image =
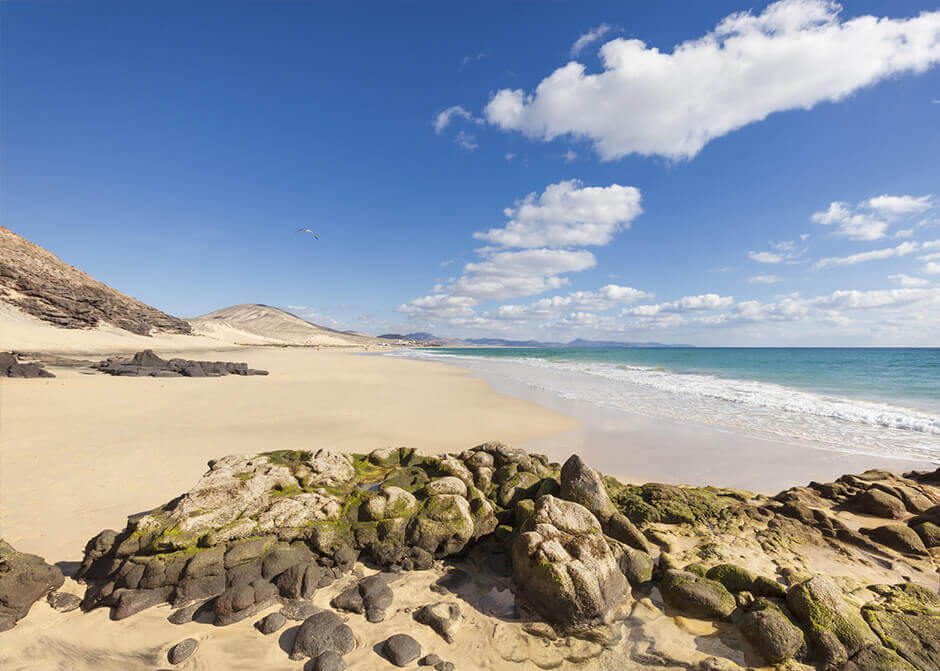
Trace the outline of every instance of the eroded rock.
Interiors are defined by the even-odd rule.
[[[0,631],[8,630],[28,614],[29,610],[35,602],[60,588],[64,582],[64,577],[59,569],[46,563],[41,557],[16,551],[11,545],[0,539]]]

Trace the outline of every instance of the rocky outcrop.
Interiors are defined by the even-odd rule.
[[[0,225],[0,299],[39,319],[63,328],[87,328],[106,323],[139,335],[149,335],[153,332],[189,334],[192,328],[186,321],[166,314],[96,280],[87,274],[65,263],[52,254]]]
[[[150,377],[217,377],[229,375],[268,375],[268,371],[248,368],[246,363],[200,361],[177,358],[165,360],[156,355],[152,350],[145,350],[135,354],[131,360],[110,358],[93,365],[92,368],[101,372],[117,376]]]
[[[0,377],[17,378],[51,378],[56,377],[50,372],[44,369],[43,364],[35,362],[23,363],[19,362],[17,355],[13,352],[0,352]]]
[[[513,575],[519,590],[544,616],[565,626],[577,628],[590,626],[608,620],[614,609],[628,594],[627,582],[604,537],[598,519],[580,504],[547,495],[536,500],[534,514],[523,525],[512,551]]]
[[[11,545],[0,539],[0,631],[11,629],[16,623],[27,615],[33,604],[61,587],[65,578],[59,569],[46,563],[41,557],[16,551]]]

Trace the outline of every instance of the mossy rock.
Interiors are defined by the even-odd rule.
[[[918,524],[911,527],[918,534],[926,548],[940,547],[940,526],[928,521]]]
[[[750,592],[756,596],[775,597],[782,598],[786,597],[786,589],[774,580],[761,576],[756,576],[744,568],[731,564],[720,564],[708,570],[707,578],[721,582],[730,592],[740,592],[745,591]]]
[[[940,615],[929,615],[924,613],[894,612],[877,607],[866,607],[862,609],[862,616],[884,645],[921,671],[940,671]]]
[[[414,494],[428,483],[429,478],[426,472],[419,467],[411,465],[397,468],[387,473],[380,486],[380,489],[388,486],[395,486]]]
[[[698,562],[686,565],[683,569],[685,571],[699,576],[703,578],[707,577],[708,568],[705,564]]]
[[[741,620],[741,629],[746,638],[753,644],[767,661],[774,664],[783,662],[789,659],[800,659],[806,654],[806,645],[803,632],[776,604],[766,599],[758,599],[752,605],[750,610]]]
[[[919,671],[894,651],[879,645],[866,647],[861,650],[843,667],[841,671]]]
[[[621,550],[621,552],[618,562],[621,572],[623,572],[631,586],[635,587],[639,587],[648,583],[652,580],[654,565],[652,557],[647,553],[637,549],[624,545]]]
[[[654,523],[675,524],[698,524],[717,519],[725,507],[731,502],[736,501],[736,497],[723,495],[721,490],[710,487],[684,487],[655,483],[648,483],[641,486],[625,486],[611,498],[620,511],[634,522],[641,525]]]
[[[541,481],[535,473],[520,471],[502,483],[497,494],[497,501],[500,507],[505,508],[513,508],[518,501],[529,498],[532,498]]]
[[[686,616],[707,619],[726,619],[735,611],[737,604],[733,595],[720,583],[685,571],[667,570],[658,586],[666,602]]]

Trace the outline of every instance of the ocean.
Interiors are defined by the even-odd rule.
[[[493,373],[566,398],[633,413],[706,424],[768,437],[796,441],[823,449],[868,455],[940,462],[940,349],[864,348],[427,348],[398,351],[393,355],[463,364],[484,377]]]

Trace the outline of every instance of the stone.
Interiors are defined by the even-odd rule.
[[[256,622],[254,625],[257,630],[263,634],[268,635],[274,633],[282,628],[287,623],[287,617],[280,612],[276,612],[269,614]]]
[[[327,650],[315,658],[312,667],[312,671],[344,671],[346,668],[346,663],[342,656],[335,650]]]
[[[907,508],[900,499],[880,489],[870,488],[855,499],[853,506],[854,510],[865,514],[892,519],[901,519],[907,515]]]
[[[817,576],[789,588],[786,601],[789,610],[799,622],[816,654],[826,671],[839,669],[862,648],[879,643],[877,638],[859,614],[846,603],[837,587],[825,577]]]
[[[0,377],[17,378],[51,378],[56,377],[50,371],[46,371],[42,363],[21,363],[13,352],[0,352]]]
[[[923,522],[911,527],[918,535],[921,539],[925,547],[931,548],[940,546],[940,526],[930,522]]]
[[[459,604],[452,602],[440,602],[423,606],[413,613],[414,620],[430,627],[449,643],[453,643],[455,637],[463,622],[463,617]]]
[[[393,594],[387,583],[387,577],[380,573],[366,577],[342,591],[331,601],[331,605],[337,609],[366,615],[369,622],[379,622],[385,620],[385,610],[392,604]]]
[[[78,596],[67,592],[53,592],[47,596],[48,603],[56,610],[62,612],[69,612],[77,609],[81,604],[82,599]]]
[[[275,603],[278,593],[277,588],[269,582],[258,578],[249,583],[241,583],[233,585],[216,598],[213,609],[216,625],[223,626],[240,621]]]
[[[928,554],[924,543],[916,531],[904,524],[890,524],[871,529],[861,529],[861,533],[866,535],[878,543],[903,553],[922,556]]]
[[[726,619],[736,610],[737,603],[733,595],[719,582],[688,572],[669,568],[664,574],[659,587],[665,601],[683,614],[691,617],[709,619]]]
[[[298,621],[303,621],[322,610],[316,606],[311,601],[304,599],[291,599],[287,601],[279,612],[289,620]]]
[[[434,666],[443,660],[437,655],[432,653],[420,659],[418,663],[419,666]]]
[[[0,539],[0,632],[11,628],[28,613],[34,603],[58,589],[64,584],[64,577],[58,568],[48,564],[39,556],[18,552],[9,544]]]
[[[114,603],[114,607],[111,612],[111,619],[116,620],[124,619],[141,611],[165,602],[173,591],[171,586],[146,590],[124,589],[116,589],[111,596]]]
[[[593,625],[608,620],[614,609],[628,594],[627,581],[602,534],[599,521],[588,510],[579,504],[550,496],[542,496],[535,502],[535,512],[523,526],[512,550],[514,579],[522,594],[546,617],[564,626],[579,628]]]
[[[433,555],[448,555],[460,551],[472,538],[474,531],[474,524],[469,504],[465,498],[455,495],[433,495],[426,499],[422,507],[411,520],[406,536],[408,544],[417,546]]]
[[[355,647],[355,638],[351,629],[333,612],[324,610],[307,618],[300,627],[296,635],[290,654],[290,659],[297,660],[316,657],[329,650],[335,651],[341,655],[345,655]]]
[[[914,667],[892,650],[879,646],[869,646],[862,649],[842,667],[842,671],[916,671]]]
[[[180,625],[192,622],[196,614],[203,606],[206,602],[196,602],[176,610],[167,617],[168,622],[172,624]]]
[[[239,375],[268,375],[268,371],[248,369],[245,363],[194,361],[176,358],[164,361],[151,350],[144,350],[136,353],[130,361],[111,358],[98,362],[92,366],[95,370],[112,375],[123,376],[148,377],[215,377],[232,374]]]
[[[788,659],[796,659],[801,657],[807,652],[802,630],[793,624],[787,616],[773,603],[765,599],[760,599],[753,604],[750,610],[742,619],[740,624],[742,632],[768,662],[775,664]]]
[[[196,650],[198,646],[198,642],[192,638],[187,638],[173,646],[168,652],[167,657],[170,664],[177,665],[189,658]]]
[[[863,617],[885,646],[892,648],[905,660],[921,671],[940,671],[940,609],[934,610],[932,615],[926,612],[914,613],[902,613],[867,607],[862,610]]]
[[[404,667],[421,656],[421,646],[415,639],[405,634],[395,634],[384,641],[381,648],[382,654],[393,664],[400,667]]]
[[[467,497],[467,486],[462,480],[454,476],[447,476],[428,482],[425,486],[426,493],[429,495],[442,494],[450,494]]]
[[[632,587],[638,587],[648,582],[652,579],[654,564],[651,556],[644,552],[629,546],[624,545],[621,549],[618,561],[618,565]]]
[[[785,598],[786,592],[784,586],[769,578],[762,576],[755,576],[744,568],[731,564],[720,564],[709,569],[706,574],[707,578],[718,581],[726,587],[729,591],[734,593],[744,591],[749,592],[756,596]]]
[[[446,661],[439,661],[434,667],[435,671],[455,671],[455,666],[452,662]]]

